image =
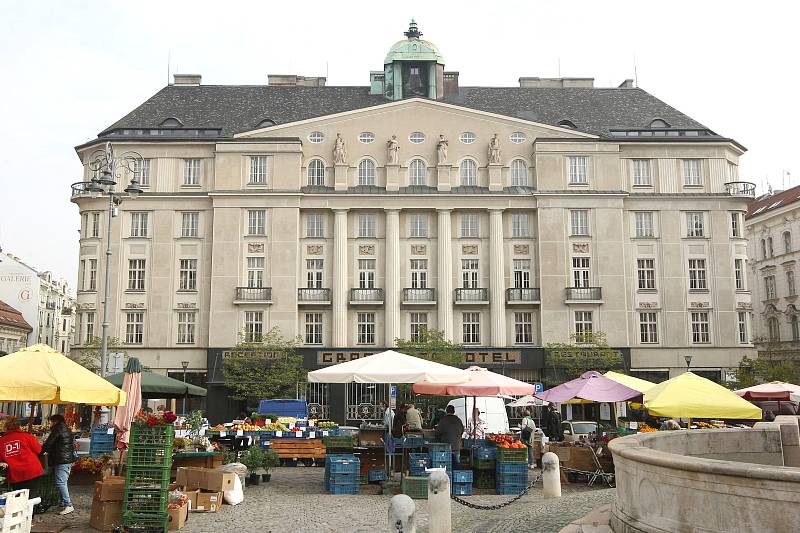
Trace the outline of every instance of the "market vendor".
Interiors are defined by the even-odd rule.
[[[420,411],[416,409],[415,405],[413,404],[408,404],[408,408],[406,411],[406,422],[408,425],[408,431],[421,431],[422,427],[422,419]]]
[[[5,426],[6,433],[0,440],[0,463],[8,469],[6,476],[13,490],[29,489],[29,498],[35,497],[34,493],[38,491],[38,481],[43,472],[42,465],[38,457],[42,450],[41,446],[34,436],[20,429],[22,424],[18,419],[12,417],[7,420]]]
[[[461,438],[464,431],[464,426],[461,420],[455,414],[455,409],[453,405],[448,405],[446,409],[446,413],[439,423],[436,429],[436,437],[438,442],[449,443],[452,451],[452,459],[454,468],[460,465]]]
[[[55,485],[59,493],[61,508],[60,515],[70,514],[74,511],[68,489],[68,480],[72,469],[72,465],[76,460],[74,436],[66,424],[62,414],[55,414],[50,417],[51,426],[49,436],[40,449],[48,455],[48,465],[54,470]]]

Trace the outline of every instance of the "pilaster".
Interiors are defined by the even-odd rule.
[[[503,191],[502,172],[502,165],[496,164],[491,164],[488,166],[489,178],[489,191]]]
[[[399,236],[400,232],[399,215],[400,211],[396,209],[388,209],[386,213],[386,265],[385,288],[385,346],[389,347],[394,346],[396,338],[401,337],[399,304],[400,292],[400,248]]]
[[[438,329],[443,332],[445,339],[453,341],[454,328],[453,321],[452,251],[451,210],[438,210],[438,316]]]
[[[400,164],[388,164],[385,166],[386,172],[386,191],[398,191],[400,185],[399,172]]]
[[[347,329],[348,325],[347,308],[347,288],[349,277],[348,272],[347,247],[348,237],[347,210],[334,210],[334,238],[332,304],[332,336],[333,346],[337,348],[343,348],[347,346]]]
[[[440,191],[451,191],[451,181],[450,179],[451,165],[445,164],[437,164],[437,189]]]
[[[503,232],[503,211],[498,209],[491,209],[490,214],[490,304],[491,328],[491,346],[496,347],[506,347],[505,294],[505,276],[503,243],[504,239]]]
[[[336,191],[346,191],[348,187],[348,165],[344,164],[336,164],[334,168],[334,186]]]

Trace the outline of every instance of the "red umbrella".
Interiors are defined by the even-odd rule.
[[[125,405],[117,409],[116,415],[114,421],[114,425],[117,430],[117,438],[116,447],[119,449],[127,449],[129,440],[129,431],[134,417],[140,411],[142,403],[141,388],[141,365],[138,358],[131,357],[127,364],[121,389],[126,393],[128,399]]]
[[[790,394],[795,393],[800,393],[800,386],[785,382],[774,381],[733,391],[738,395],[747,400],[790,400]]]

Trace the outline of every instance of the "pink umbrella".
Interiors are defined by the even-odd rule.
[[[119,449],[127,449],[129,440],[129,431],[134,417],[140,411],[142,403],[141,388],[141,365],[138,358],[131,357],[127,364],[121,389],[126,393],[128,400],[124,407],[118,407],[114,421],[114,425],[117,431],[117,438],[116,447]]]
[[[598,402],[611,402],[624,401],[642,394],[642,393],[610,379],[595,371],[588,371],[577,378],[540,393],[534,394],[537,398],[551,402],[565,402],[577,398]]]
[[[748,400],[790,400],[790,394],[795,393],[800,393],[800,386],[785,382],[774,381],[733,391],[738,395]]]

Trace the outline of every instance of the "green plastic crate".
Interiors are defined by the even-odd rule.
[[[170,468],[172,463],[172,446],[143,445],[138,443],[133,443],[128,451],[127,458],[127,465],[131,466],[153,468]]]
[[[145,424],[136,423],[131,426],[130,442],[131,446],[138,444],[160,446],[172,446],[174,439],[174,426],[170,424],[166,425],[161,425],[149,426]]]
[[[473,459],[473,470],[494,470],[496,467],[496,459]]]
[[[428,499],[428,477],[418,476],[405,476],[402,481],[401,488],[401,492],[407,495],[413,499]]]
[[[123,504],[126,511],[140,515],[150,515],[165,512],[168,502],[168,491],[156,489],[129,489],[125,491]]]
[[[496,484],[495,472],[492,470],[482,470],[480,471],[474,471],[473,476],[473,487],[478,488],[486,488],[488,489],[495,488]]]
[[[122,520],[125,530],[131,532],[161,530],[166,532],[168,521],[168,512],[149,514],[144,514],[126,511],[122,514]]]
[[[333,436],[323,438],[323,442],[327,448],[353,448],[353,440],[352,436]]]
[[[528,456],[528,452],[527,448],[520,449],[518,448],[497,448],[496,460],[502,462],[527,462]]]

